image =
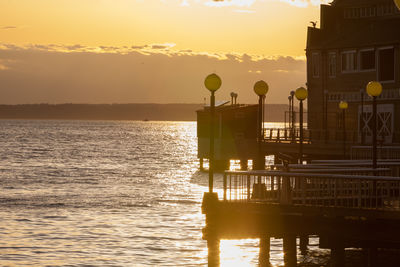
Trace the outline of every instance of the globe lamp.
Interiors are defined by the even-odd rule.
[[[221,86],[222,82],[219,76],[214,73],[207,76],[204,82],[205,86],[209,91],[214,92],[218,90]]]
[[[382,91],[382,86],[379,82],[375,81],[372,81],[367,84],[366,90],[369,96],[374,97],[376,97],[380,95]]]
[[[345,101],[340,101],[339,106],[339,108],[343,110],[343,109],[347,109],[348,107],[348,103]]]
[[[257,82],[256,82],[254,86],[254,92],[259,96],[261,96],[266,95],[269,89],[268,85],[265,81],[261,80]]]
[[[296,98],[301,101],[301,100],[305,100],[308,96],[308,90],[303,87],[299,87],[301,88],[296,89],[295,94]]]

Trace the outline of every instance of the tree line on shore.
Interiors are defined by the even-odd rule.
[[[203,108],[204,104],[20,104],[18,105],[0,105],[0,119],[55,119],[78,120],[141,120],[164,121],[196,121],[196,111]],[[288,105],[280,104],[267,104],[265,110],[265,121],[277,122],[284,121],[284,114],[288,109]]]

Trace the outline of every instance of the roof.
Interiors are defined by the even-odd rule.
[[[339,7],[350,7],[355,6],[353,7],[369,5],[374,4],[393,2],[393,0],[334,0],[331,4],[332,6]]]
[[[309,30],[311,39],[308,48],[341,48],[362,47],[386,44],[399,43],[400,41],[400,18],[393,18],[391,19],[386,19],[370,21],[368,23],[365,21],[352,21],[352,23],[347,23],[340,26],[335,30]]]
[[[382,14],[382,8],[391,5],[395,8],[393,0],[335,0],[328,6],[321,7],[321,29],[308,27],[307,49],[331,49],[352,48],[379,45],[389,45],[400,42],[400,12]],[[376,6],[376,15],[368,17],[354,17],[345,18],[344,9],[354,6],[356,11],[367,5],[372,6]]]

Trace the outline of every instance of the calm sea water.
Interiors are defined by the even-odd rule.
[[[0,266],[108,266],[207,266],[207,247],[200,230],[204,227],[204,217],[201,213],[202,193],[208,190],[208,175],[198,171],[196,124],[192,122],[48,121],[28,121],[2,120],[0,126]],[[221,241],[221,266],[256,266],[258,262],[258,240]],[[275,266],[282,265],[282,245],[280,240],[272,240],[271,262]],[[222,176],[216,175],[216,188],[221,188]]]

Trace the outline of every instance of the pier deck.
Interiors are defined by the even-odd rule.
[[[223,190],[223,196],[220,201],[216,193],[206,193],[203,200],[203,212],[206,216],[206,226],[203,230],[203,238],[207,240],[211,248],[216,240],[225,239],[260,238],[260,243],[269,252],[269,245],[268,241],[270,237],[283,238],[285,253],[285,266],[296,266],[296,237],[303,241],[303,250],[309,235],[317,235],[320,240],[320,247],[332,249],[332,266],[344,266],[344,249],[350,247],[364,248],[375,252],[377,248],[400,248],[400,178],[396,176],[382,176],[391,174],[391,170],[387,168],[382,168],[375,170],[366,168],[348,169],[335,168],[334,174],[324,172],[316,173],[310,164],[311,173],[304,168],[302,172],[276,171],[226,171],[224,175]],[[268,253],[260,252],[260,265],[268,261]],[[374,266],[374,261],[372,256],[369,266]]]

